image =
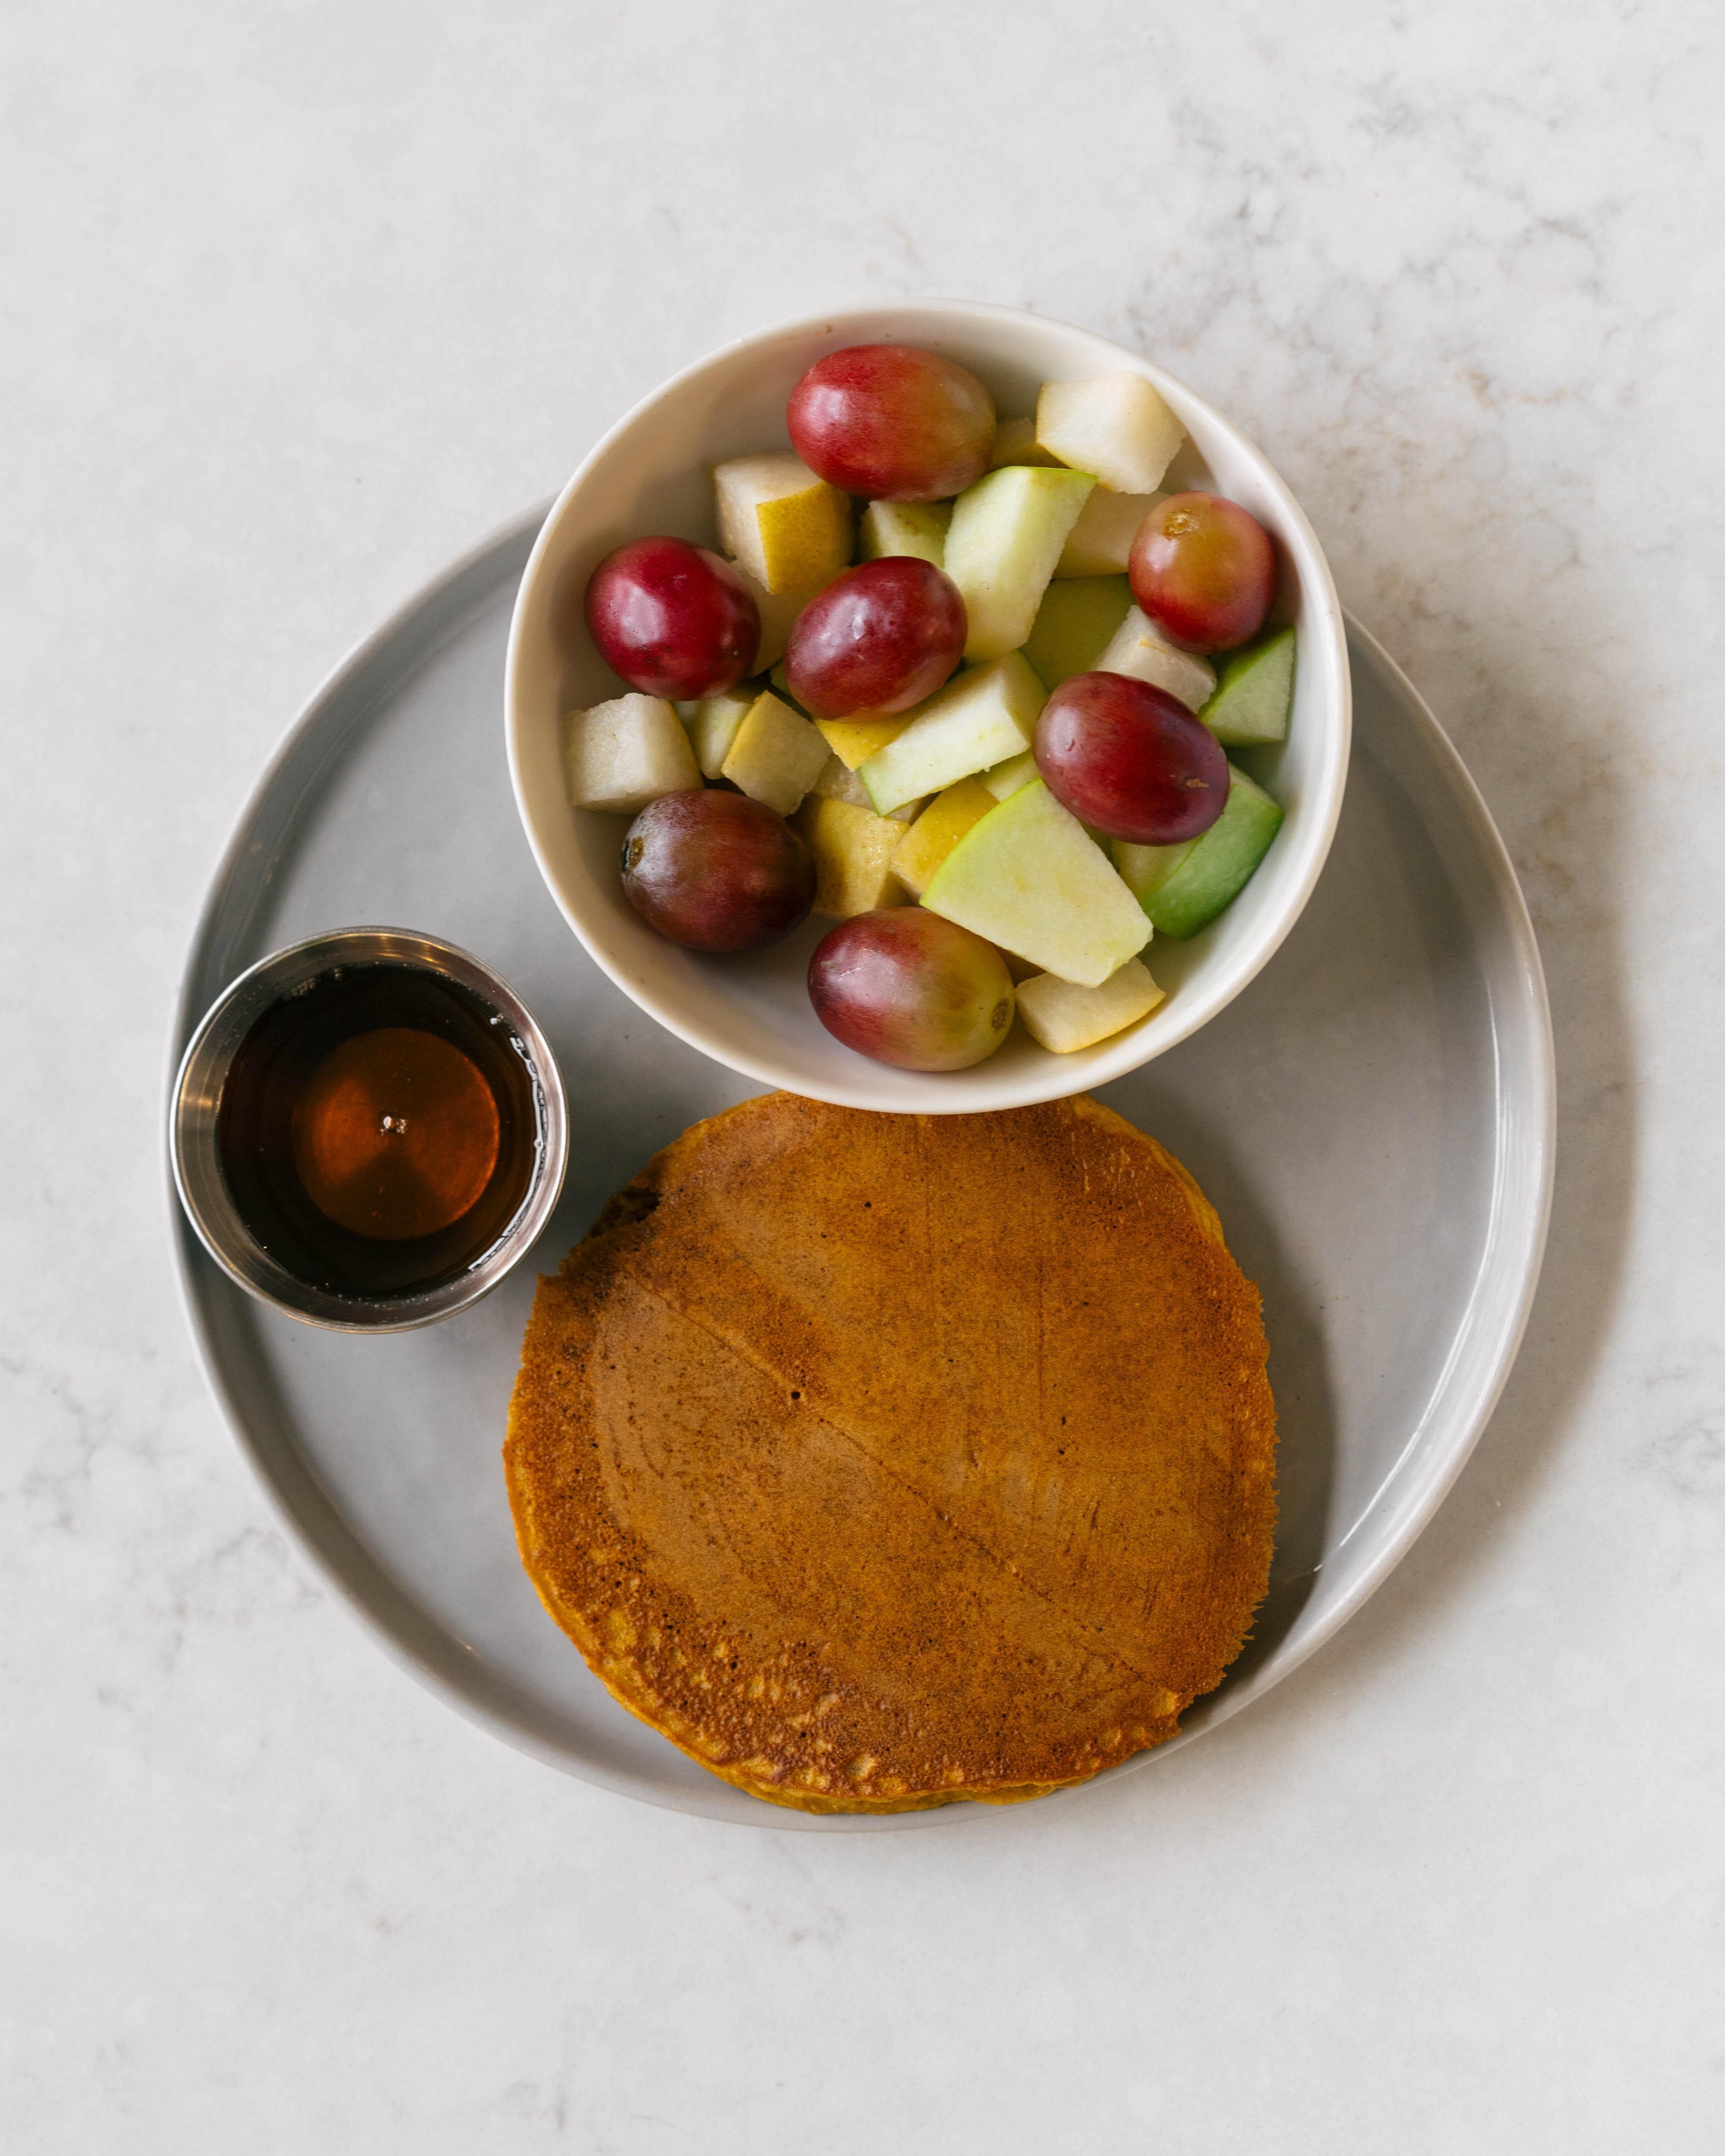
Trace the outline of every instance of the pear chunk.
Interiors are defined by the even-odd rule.
[[[1050,693],[1071,675],[1100,667],[1104,653],[1132,606],[1127,578],[1122,575],[1066,579],[1050,583],[1023,649],[1024,654]]]
[[[665,793],[699,789],[702,778],[690,739],[670,701],[636,692],[593,706],[564,713],[561,723],[562,758],[568,798],[572,806],[632,814]]]
[[[1225,747],[1245,747],[1282,741],[1286,736],[1293,694],[1296,654],[1296,630],[1291,626],[1277,629],[1224,658],[1215,692],[1199,711],[1199,716]]]
[[[906,556],[927,561],[937,567],[943,567],[944,543],[952,514],[951,503],[901,503],[877,500],[868,504],[860,520],[858,549],[861,560]]]
[[[1036,720],[1047,697],[1033,670],[1015,650],[990,665],[968,669],[918,709],[901,733],[860,765],[860,775],[878,813],[886,814],[915,796],[929,794],[1029,748]]]
[[[1106,855],[1040,778],[1014,793],[973,828],[947,857],[922,895],[922,904],[1065,982],[1100,988],[1150,940],[1151,924]]]
[[[1142,522],[1163,495],[1116,493],[1100,485],[1089,497],[1069,536],[1053,573],[1057,579],[1082,578],[1124,573],[1127,568],[1132,547]]]
[[[756,698],[737,731],[721,767],[721,776],[783,816],[790,816],[817,780],[828,760],[829,748],[811,723],[769,692]]]
[[[947,855],[968,830],[996,807],[996,797],[976,779],[964,778],[957,782],[931,801],[902,837],[892,860],[896,874],[912,894],[920,896]]]
[[[732,563],[756,600],[761,626],[760,642],[754,663],[755,673],[766,673],[783,660],[790,630],[802,608],[819,588],[819,584],[773,594],[738,561]]]
[[[714,467],[717,524],[722,547],[773,596],[809,592],[838,575],[849,564],[851,544],[851,511],[849,496],[818,477],[791,452],[775,452],[732,459]]]
[[[805,802],[797,815],[795,824],[809,847],[816,867],[817,886],[814,909],[839,918],[906,903],[906,892],[892,870],[896,850],[908,834],[904,824],[848,802],[816,794]]]
[[[1040,1045],[1054,1053],[1072,1053],[1111,1036],[1147,1014],[1163,999],[1163,993],[1139,959],[1132,957],[1098,988],[1079,987],[1050,974],[1040,974],[1019,984],[1019,1009],[1028,1031]]]
[[[1157,489],[1186,430],[1152,384],[1136,372],[1127,371],[1095,381],[1045,383],[1039,395],[1036,431],[1038,442],[1066,465],[1093,475],[1104,486],[1120,494],[1147,494]]]
[[[1096,670],[1119,673],[1161,688],[1197,712],[1214,691],[1216,676],[1207,660],[1168,643],[1139,608],[1132,606],[1095,665]]]
[[[1029,634],[1056,563],[1096,483],[1087,474],[1014,465],[989,472],[956,499],[947,537],[944,567],[965,602],[968,624],[965,658],[983,662],[1019,649]]]

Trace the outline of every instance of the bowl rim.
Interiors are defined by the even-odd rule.
[[[551,505],[522,573],[511,619],[505,669],[505,745],[512,793],[523,831],[543,882],[568,926],[601,971],[639,1009],[685,1044],[744,1076],[834,1105],[884,1112],[970,1113],[1035,1105],[1108,1084],[1174,1048],[1225,1009],[1267,965],[1305,910],[1332,849],[1345,790],[1352,734],[1352,693],[1344,613],[1322,547],[1294,492],[1252,439],[1186,382],[1109,337],[1052,316],[985,300],[915,297],[858,302],[781,320],[716,347],[673,373],[624,413],[594,443]],[[542,847],[523,770],[522,653],[531,602],[566,512],[594,469],[619,439],[701,376],[761,348],[802,336],[844,336],[847,324],[876,324],[886,316],[922,316],[957,335],[968,322],[1061,331],[1086,341],[1202,413],[1278,503],[1281,538],[1297,537],[1301,582],[1328,644],[1337,690],[1333,722],[1320,743],[1312,814],[1301,830],[1304,865],[1281,908],[1208,989],[1175,998],[1161,1014],[1173,1019],[1148,1038],[1140,1024],[1086,1055],[1082,1071],[1061,1071],[1071,1059],[1046,1051],[1047,1080],[988,1085],[988,1062],[954,1075],[968,1081],[949,1103],[935,1087],[911,1109],[878,1098],[880,1067],[859,1055],[856,1082],[811,1085],[806,1074],[786,1062],[736,1050],[639,982],[588,928]]]

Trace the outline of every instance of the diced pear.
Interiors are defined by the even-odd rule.
[[[1139,526],[1158,501],[1164,498],[1161,494],[1117,494],[1100,485],[1089,497],[1066,542],[1054,572],[1055,578],[1086,578],[1125,572]]]
[[[586,710],[564,713],[561,724],[563,764],[569,800],[573,806],[633,814],[664,794],[700,788],[701,776],[690,739],[670,701],[634,692]]]
[[[877,500],[869,503],[860,520],[858,549],[860,560],[907,556],[924,560],[938,567],[943,567],[944,543],[952,514],[951,503],[901,503]]]
[[[773,596],[809,592],[839,574],[850,561],[851,511],[849,496],[814,475],[792,452],[774,452],[731,459],[714,467],[717,522],[722,548]]]
[[[1060,461],[1039,444],[1036,439],[1036,423],[1034,418],[1021,418],[999,421],[990,463],[991,470],[1009,465],[1057,466]]]
[[[904,824],[844,800],[816,795],[804,803],[795,822],[809,849],[818,873],[814,911],[841,918],[906,902],[906,893],[892,870],[896,850],[907,835]]]
[[[1050,584],[1022,652],[1051,693],[1072,675],[1095,669],[1132,606],[1129,584],[1124,575],[1059,580]]]
[[[1122,674],[1163,689],[1194,712],[1199,711],[1214,692],[1216,676],[1207,660],[1176,647],[1165,639],[1138,607],[1132,606],[1095,665],[1095,669]]]
[[[731,564],[742,578],[756,602],[760,618],[761,636],[754,665],[755,672],[768,672],[783,658],[791,628],[798,614],[819,585],[776,593],[771,592],[739,562]]]
[[[1040,779],[1012,794],[968,833],[952,850],[922,895],[922,905],[1064,980],[1094,988],[1106,981],[1150,939],[1150,923],[1102,851]]]
[[[1290,626],[1272,629],[1267,635],[1224,656],[1214,692],[1198,714],[1224,747],[1244,747],[1279,742],[1286,737],[1293,693],[1296,656],[1296,631]]]
[[[880,717],[864,716],[837,720],[818,720],[814,721],[833,752],[854,771],[875,753],[898,737],[910,724],[914,712]]]
[[[1140,960],[1132,957],[1099,987],[1081,987],[1045,973],[1026,981],[1019,987],[1019,1010],[1031,1036],[1044,1048],[1058,1054],[1073,1053],[1112,1035],[1146,1015],[1163,999],[1163,993]]]
[[[1281,806],[1245,773],[1230,764],[1230,792],[1222,815],[1204,834],[1181,848],[1126,849],[1127,854],[1179,855],[1173,862],[1121,862],[1122,848],[1116,846],[1116,859],[1123,879],[1137,891],[1141,906],[1158,932],[1180,939],[1192,936],[1214,919],[1235,897],[1259,866],[1284,818]]]
[[[893,858],[894,870],[910,892],[920,896],[940,865],[961,838],[997,805],[996,797],[975,779],[963,778],[952,784],[932,799],[902,837]]]
[[[787,818],[795,810],[828,762],[829,748],[812,724],[769,692],[757,697],[739,726],[721,768],[721,775],[747,793]]]
[[[1012,465],[988,473],[957,498],[947,539],[944,567],[964,599],[968,619],[966,659],[981,662],[1019,649],[1030,632],[1040,603],[1068,537],[1096,484],[1087,474],[1062,470]]]
[[[1034,671],[1017,652],[1009,653],[990,665],[968,669],[917,709],[903,731],[858,767],[876,810],[884,814],[917,795],[934,793],[1029,747],[1045,695]]]
[[[1120,494],[1148,494],[1158,487],[1186,431],[1150,382],[1128,370],[1096,381],[1045,383],[1038,398],[1037,441],[1066,465],[1094,475],[1103,485]]]
[[[997,801],[1003,800],[1040,776],[1034,750],[1026,750],[980,773],[978,783]]]
[[[710,780],[718,778],[737,731],[756,699],[757,691],[746,687],[676,706],[685,726],[702,775]]]

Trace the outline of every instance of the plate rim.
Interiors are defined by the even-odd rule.
[[[1435,1409],[1457,1431],[1397,1499],[1384,1525],[1384,1547],[1317,1622],[1245,1682],[1220,1693],[1197,1724],[1057,1796],[1069,1799],[1180,1750],[1275,1689],[1354,1618],[1412,1548],[1463,1471],[1498,1404],[1527,1327],[1541,1272],[1555,1173],[1555,1057],[1547,989],[1532,922],[1509,854],[1476,783],[1425,698],[1379,640],[1345,608],[1348,643],[1378,669],[1435,757],[1488,872],[1487,909],[1507,934],[1525,1008],[1531,1115],[1517,1141],[1522,1173],[1506,1157],[1501,1053],[1491,1205],[1485,1250],[1451,1342],[1451,1359],[1489,1273],[1514,1281],[1514,1293],[1493,1301],[1476,1345],[1464,1397]],[[584,1784],[685,1815],[757,1829],[857,1832],[974,1821],[1014,1809],[964,1803],[895,1815],[812,1815],[758,1801],[746,1813],[726,1801],[737,1794],[716,1781],[711,1803],[698,1802],[583,1758],[534,1732],[529,1702],[517,1720],[465,1683],[429,1643],[454,1637],[395,1583],[301,1461],[300,1504],[251,1427],[225,1369],[209,1292],[238,1294],[203,1253],[175,1195],[163,1112],[157,1161],[172,1232],[177,1288],[204,1383],[278,1522],[295,1547],[391,1659],[438,1699],[502,1743]],[[285,775],[340,698],[465,582],[475,589],[415,660],[422,666],[497,594],[511,549],[529,550],[547,513],[543,503],[501,526],[418,588],[329,670],[285,732],[241,805],[207,885],[183,961],[169,1033],[162,1096],[171,1101],[173,1074],[202,1011],[197,1002],[227,897],[254,829]],[[368,1582],[352,1577],[328,1543],[346,1543],[370,1573]],[[1387,1488],[1433,1417],[1430,1413],[1409,1435],[1379,1490]],[[321,1537],[301,1512],[308,1496],[326,1514]],[[364,722],[364,704],[347,720],[349,732]]]

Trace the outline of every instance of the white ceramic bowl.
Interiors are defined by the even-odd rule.
[[[1345,781],[1352,723],[1343,617],[1314,532],[1284,482],[1241,433],[1180,383],[1122,347],[1083,331],[1019,311],[962,301],[925,300],[840,311],[773,328],[725,347],[675,377],[625,416],[588,456],[552,510],[524,572],[511,623],[506,688],[507,748],[517,805],[539,869],[567,921],[598,963],[637,1004],[686,1043],[762,1083],[847,1106],[904,1112],[970,1112],[1034,1103],[1106,1084],[1183,1040],[1229,1004],[1274,953],[1307,902],[1330,849]],[[1130,368],[1152,381],[1189,431],[1165,485],[1210,487],[1247,506],[1276,536],[1299,643],[1295,707],[1286,743],[1246,758],[1287,811],[1272,849],[1245,891],[1211,927],[1185,943],[1161,938],[1142,954],[1167,995],[1154,1014],[1122,1034],[1072,1055],[1050,1055],[1019,1029],[980,1066],[948,1075],[904,1072],[845,1050],[816,1020],[805,991],[808,957],[831,923],[818,916],[773,949],[744,956],[707,957],[672,946],[646,927],[624,898],[617,863],[625,820],[568,806],[557,736],[559,712],[622,693],[584,631],[582,603],[588,578],[603,556],[630,537],[666,532],[716,546],[710,469],[716,460],[788,444],[784,413],[788,393],[808,367],[829,351],[872,341],[911,343],[952,356],[988,384],[1003,418],[1031,412],[1042,381],[1094,378]]]

